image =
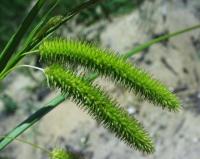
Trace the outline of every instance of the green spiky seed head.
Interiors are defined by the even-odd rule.
[[[113,100],[98,87],[94,86],[90,83],[79,77],[69,70],[66,70],[57,65],[53,65],[46,69],[45,72],[49,79],[50,85],[61,89],[61,91],[71,97],[73,101],[86,111],[92,116],[100,123],[101,123],[112,132],[120,139],[124,140],[130,146],[146,153],[152,153],[154,150],[154,146],[148,134],[144,129],[140,123],[134,118],[129,116],[127,112],[126,112],[118,106],[114,100]]]
[[[62,149],[54,149],[51,153],[50,157],[52,158],[50,159],[73,159],[72,155],[70,155],[72,154]]]
[[[53,63],[77,65],[81,65],[89,69],[97,72],[101,75],[111,77],[115,81],[121,84],[127,88],[133,91],[153,103],[161,106],[170,110],[174,111],[178,110],[180,106],[180,102],[176,96],[171,92],[162,84],[157,80],[153,79],[149,74],[142,70],[138,68],[116,55],[113,51],[107,50],[103,50],[93,45],[82,42],[70,40],[65,40],[58,39],[54,40],[46,41],[41,44],[39,48],[41,57],[47,62],[51,64]]]

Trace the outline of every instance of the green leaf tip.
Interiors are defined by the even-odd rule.
[[[109,98],[98,86],[94,86],[89,82],[77,76],[72,72],[70,70],[66,70],[57,65],[53,65],[44,70],[46,74],[49,79],[50,86],[53,86],[60,89],[65,95],[66,93],[71,97],[73,101],[79,105],[92,116],[100,123],[102,124],[112,132],[120,139],[124,140],[130,146],[146,153],[151,153],[155,150],[152,142],[149,136],[145,131],[141,124],[134,118],[129,116],[127,112],[126,112],[116,104],[116,102]]]
[[[101,49],[93,45],[88,43],[71,40],[53,39],[45,42],[41,44],[39,48],[41,57],[45,62],[52,64],[52,63],[67,64],[74,64],[78,65],[79,64],[89,69],[97,72],[103,76],[109,76],[115,81],[121,84],[127,88],[133,91],[153,103],[162,106],[163,108],[167,108],[171,111],[176,111],[180,108],[180,103],[179,99],[162,84],[157,80],[153,79],[149,74],[142,70],[136,67],[124,59],[117,55],[111,50]]]

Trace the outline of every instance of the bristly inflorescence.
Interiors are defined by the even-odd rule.
[[[122,58],[116,55],[113,51],[107,50],[103,50],[93,45],[82,42],[71,40],[67,40],[58,39],[46,41],[40,45],[39,49],[40,51],[41,58],[47,62],[53,63],[74,64],[79,64],[87,68],[97,72],[101,75],[110,77],[136,93],[142,96],[152,102],[170,110],[176,111],[180,108],[180,103],[177,97],[173,94],[162,84],[158,81],[152,78],[151,75],[129,63],[129,62]]]
[[[92,116],[100,123],[101,123],[112,132],[119,138],[125,141],[128,145],[146,153],[150,153],[154,151],[154,147],[152,142],[149,136],[145,131],[142,126],[137,120],[130,116],[122,109],[116,104],[116,102],[109,98],[99,87],[95,86],[81,78],[75,75],[72,71],[64,69],[57,65],[53,65],[44,70],[49,79],[50,85],[55,87],[60,88],[63,93],[67,93],[72,99]]]
[[[75,159],[71,153],[62,149],[60,149],[56,148],[55,150],[54,148],[50,155],[51,159]]]

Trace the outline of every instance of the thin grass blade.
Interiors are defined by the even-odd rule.
[[[47,22],[48,21],[50,16],[58,4],[58,0],[54,1],[54,2],[46,13],[47,14],[44,14],[42,18],[35,28],[31,32],[26,40],[25,44],[24,49],[21,50],[24,50],[20,52],[24,52],[30,49],[28,47],[33,40],[33,39],[36,35],[43,27]]]
[[[43,5],[45,4],[46,0],[38,0],[36,4],[33,7],[20,26],[18,30],[11,38],[4,49],[0,56],[0,71],[1,73],[7,63],[15,52],[22,39],[27,32],[35,18]]]
[[[171,38],[182,34],[185,33],[195,30],[200,28],[200,24],[193,26],[179,31],[171,33],[172,34],[166,34],[168,35],[161,36],[155,39],[149,41],[136,47],[132,50],[128,52],[124,55],[124,58],[127,58],[144,50],[155,44],[160,42]]]
[[[18,53],[11,62],[10,61],[7,68],[6,66],[6,68],[2,74],[0,74],[0,80],[6,77],[7,76],[7,72],[15,66],[24,56],[22,55],[24,51],[29,51],[35,48],[44,40],[51,36],[54,32],[56,30],[65,23],[73,17],[85,9],[92,6],[93,5],[104,0],[89,0],[76,7],[69,12],[70,13],[65,14],[65,17],[59,22],[46,31],[43,35],[33,41],[34,42],[29,43],[28,47],[24,50],[19,52],[19,56],[18,57]],[[4,68],[3,67],[2,70],[0,69],[0,73]],[[2,65],[5,67],[6,64]],[[1,56],[0,58],[0,61],[1,62]],[[1,68],[1,63],[0,62],[0,65]]]

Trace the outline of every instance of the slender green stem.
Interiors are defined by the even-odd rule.
[[[25,52],[21,55],[24,56],[37,53],[40,51],[38,50],[34,50],[26,52]]]
[[[44,69],[34,66],[30,65],[20,65],[16,66],[18,68],[22,67],[26,67],[38,70],[42,72],[44,72]]]
[[[178,35],[188,32],[193,30],[198,29],[200,28],[200,24],[193,26],[189,28],[184,29],[173,33],[158,37],[159,38],[154,39],[143,44],[135,47],[134,49],[128,52],[123,56],[126,58],[127,58],[133,55],[138,53],[147,48],[148,48],[154,44],[158,43],[159,42],[163,41]]]
[[[0,80],[4,78],[5,76],[6,73],[7,75],[8,74],[17,68],[26,67],[38,70],[41,71],[45,76],[44,69],[34,66],[30,65],[18,65],[14,67],[12,67],[12,68],[7,71],[9,72],[6,72],[0,76]]]
[[[34,148],[39,149],[44,152],[50,155],[52,153],[50,151],[43,147],[32,143],[28,141],[21,139],[15,138],[8,136],[1,136],[0,134],[0,138],[6,138],[14,140],[19,142],[24,143],[33,147]]]

